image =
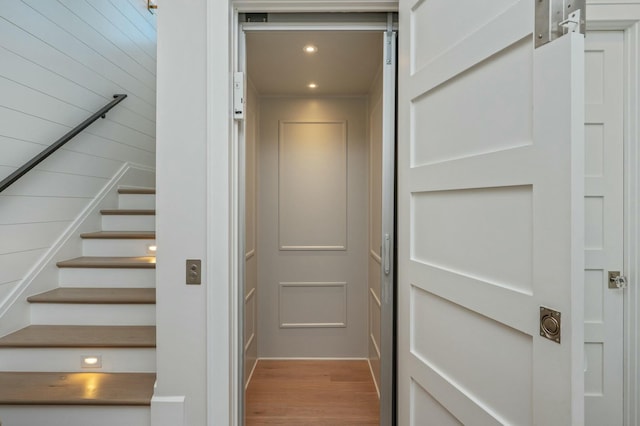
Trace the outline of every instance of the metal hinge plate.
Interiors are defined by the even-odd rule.
[[[570,32],[578,32],[585,35],[586,17],[585,13],[586,11],[585,0],[534,0],[535,4],[535,26],[534,33],[535,47],[537,48]]]

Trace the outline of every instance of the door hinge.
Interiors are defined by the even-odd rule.
[[[534,43],[536,48],[556,39],[570,32],[578,32],[585,35],[586,18],[585,13],[586,9],[585,0],[534,0],[535,4],[535,22]]]

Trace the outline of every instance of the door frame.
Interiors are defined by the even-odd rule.
[[[640,419],[640,382],[637,377],[640,371],[639,350],[640,337],[640,292],[638,288],[638,274],[640,270],[640,205],[638,201],[640,197],[640,127],[637,119],[640,114],[640,52],[640,1],[613,4],[600,0],[587,2],[587,31],[607,30],[622,31],[624,35],[623,49],[624,55],[624,109],[623,113],[624,141],[624,273],[628,278],[629,283],[624,295],[623,341],[624,349],[623,397],[624,425],[636,425]]]
[[[206,65],[207,77],[207,211],[206,248],[206,282],[217,283],[208,289],[206,302],[207,356],[206,388],[209,401],[207,412],[208,424],[213,425],[228,419],[230,425],[239,425],[237,393],[242,384],[238,383],[237,343],[238,329],[236,306],[238,290],[237,260],[235,255],[217,256],[221,252],[236,253],[238,245],[238,210],[237,153],[233,152],[232,135],[235,126],[229,113],[231,109],[231,51],[237,32],[238,13],[251,11],[272,12],[398,12],[397,0],[345,0],[337,7],[336,2],[329,0],[230,0],[226,3],[215,0],[207,0],[207,61]],[[637,119],[640,115],[640,2],[631,0],[615,3],[604,0],[587,1],[587,27],[591,30],[624,30],[625,74],[624,142],[625,162],[625,193],[624,220],[625,231],[624,262],[630,285],[625,296],[624,337],[625,346],[624,373],[624,413],[625,425],[633,425],[640,421],[640,384],[637,378],[640,371],[640,292],[637,286],[640,269],[640,136],[640,124]],[[229,373],[226,379],[220,374],[221,364],[227,364]],[[221,61],[219,49],[220,41],[228,46]],[[225,420],[219,416],[222,412],[228,413]],[[228,83],[223,90],[220,86],[224,80]],[[226,349],[220,348],[227,343]]]
[[[379,389],[385,387],[388,391],[380,392],[381,422],[391,421],[395,425],[395,298],[393,289],[395,278],[395,163],[396,129],[395,124],[397,88],[396,76],[397,56],[396,45],[397,27],[388,16],[386,21],[340,22],[325,22],[326,14],[319,17],[318,22],[290,23],[275,22],[271,24],[251,23],[242,26],[238,16],[243,13],[280,13],[284,12],[299,13],[345,12],[360,13],[365,12],[398,13],[392,10],[362,9],[361,5],[354,9],[337,8],[329,6],[314,10],[307,8],[284,8],[278,3],[272,8],[263,2],[257,7],[254,2],[237,1],[233,4],[230,42],[231,72],[235,71],[236,65],[245,75],[245,86],[248,82],[246,78],[246,32],[281,31],[377,31],[391,37],[379,54],[392,57],[393,71],[384,72],[382,96],[383,110],[383,137],[382,156],[388,160],[382,164],[383,186],[382,190],[383,228],[390,237],[390,241],[386,247],[389,272],[381,271],[381,288],[384,307],[381,316],[381,340],[386,343],[381,351],[386,360],[381,365]],[[231,400],[233,425],[242,425],[245,417],[246,381],[244,370],[245,346],[243,337],[245,310],[244,298],[245,288],[245,234],[245,174],[246,170],[245,157],[245,118],[231,122],[231,154],[230,171],[232,200],[231,211],[232,220],[231,269],[232,284],[230,297],[231,327],[230,333],[231,349]],[[388,85],[393,82],[396,86],[392,94],[387,93]],[[392,99],[393,109],[384,99],[390,95]],[[392,176],[393,181],[384,180],[385,176]],[[393,158],[389,159],[389,150],[393,150]]]

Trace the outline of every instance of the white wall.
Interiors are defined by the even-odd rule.
[[[369,235],[368,270],[368,355],[375,383],[378,389],[380,382],[380,347],[381,325],[381,273],[382,192],[382,87],[382,67],[373,83],[369,97],[369,181]]]
[[[114,93],[126,93],[129,97],[111,111],[105,120],[98,121],[0,195],[0,307],[8,301],[8,297],[64,231],[126,162],[155,167],[155,110],[156,34],[155,19],[139,0],[65,0],[51,1],[29,0],[1,0],[0,9],[0,180],[6,176],[111,100]]]
[[[260,357],[348,357],[365,358],[367,353],[367,204],[368,198],[366,125],[367,121],[366,98],[265,98],[260,101],[260,114],[258,216],[258,289],[258,353]]]
[[[218,301],[226,308],[230,304],[225,291],[229,284],[224,277],[229,269],[228,263],[219,269],[207,262],[207,166],[212,174],[221,170],[227,176],[224,168],[218,169],[215,164],[207,165],[207,76],[206,25],[207,9],[205,0],[195,0],[187,2],[169,1],[160,3],[158,14],[158,92],[157,115],[158,119],[157,160],[157,273],[157,386],[152,404],[153,425],[174,425],[169,416],[184,416],[188,425],[205,425],[207,417],[207,401],[213,409],[212,424],[228,424],[223,418],[229,412],[224,393],[219,397],[207,393],[207,333],[206,324],[207,290],[223,292]],[[185,259],[202,259],[203,279],[201,285],[185,285]],[[220,262],[228,261],[228,219],[214,216],[209,219],[227,228],[216,236],[226,245],[218,253]],[[219,384],[229,380],[229,366],[227,357],[215,364],[215,376]],[[225,212],[230,200],[225,193],[211,192],[212,202]],[[217,340],[212,343],[225,356],[229,351],[229,341]],[[213,320],[220,314],[228,321],[228,310],[216,307],[209,318]],[[228,135],[218,131],[213,143],[228,144]],[[220,322],[209,333],[225,332],[229,324]],[[224,278],[213,281],[207,279],[210,268]],[[229,161],[228,153],[221,146],[218,154],[221,160]],[[217,39],[221,46],[219,52],[224,52],[229,40]],[[223,74],[216,82],[221,88],[228,83]],[[223,113],[215,116],[228,120],[226,107]],[[222,26],[226,27],[229,15],[225,15]],[[214,411],[221,403],[225,409]]]

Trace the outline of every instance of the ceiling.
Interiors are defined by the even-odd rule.
[[[340,95],[344,96],[363,95],[369,93],[373,81],[381,65],[383,53],[382,32],[346,31],[257,31],[246,33],[247,51],[247,69],[249,78],[261,96],[333,96]],[[304,52],[303,48],[310,44],[317,47],[318,51],[312,54]],[[317,88],[311,89],[307,86],[311,82],[317,83]]]

